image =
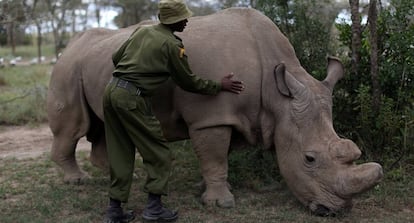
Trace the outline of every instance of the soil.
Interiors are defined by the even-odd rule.
[[[41,124],[37,126],[0,126],[0,159],[27,159],[36,158],[45,154],[50,153],[53,137],[50,129],[47,124]],[[90,143],[85,140],[87,139],[83,138],[78,142],[77,150],[90,150]]]

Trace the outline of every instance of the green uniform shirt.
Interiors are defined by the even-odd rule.
[[[174,80],[176,84],[184,90],[197,93],[215,95],[221,90],[221,85],[214,81],[208,80],[204,80],[192,73],[188,63],[183,44],[181,40],[173,34],[171,30],[166,26],[162,24],[147,26],[141,27],[134,32],[118,51],[113,54],[113,60],[115,67],[113,75],[133,83],[140,88],[144,95],[152,95],[155,90],[170,77]]]

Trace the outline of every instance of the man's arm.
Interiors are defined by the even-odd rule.
[[[205,80],[194,74],[192,72],[188,63],[187,57],[183,46],[169,46],[169,58],[170,66],[172,70],[171,73],[173,79],[176,83],[178,85],[185,90],[192,92],[204,94],[216,94],[220,91],[227,91],[239,94],[244,88],[243,82],[239,81],[232,80],[233,74],[230,74],[223,77],[220,83],[210,80]]]

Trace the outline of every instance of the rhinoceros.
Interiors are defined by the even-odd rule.
[[[316,80],[301,65],[289,41],[272,21],[257,10],[244,8],[230,8],[211,15],[190,18],[186,30],[178,34],[183,40],[192,70],[205,79],[219,80],[228,73],[234,72],[236,78],[244,82],[246,89],[239,95],[223,92],[216,96],[199,95],[182,90],[172,82],[167,83],[152,97],[154,110],[161,123],[165,136],[169,141],[190,139],[200,162],[201,173],[206,186],[202,198],[202,203],[224,207],[233,207],[236,203],[227,181],[229,147],[236,135],[241,136],[247,144],[256,145],[261,144],[264,148],[275,149],[280,172],[289,188],[299,201],[316,213],[324,215],[350,208],[354,196],[375,186],[382,178],[382,167],[376,163],[354,164],[361,154],[357,145],[350,140],[340,138],[335,132],[332,122],[332,92],[337,81],[342,78],[344,72],[342,63],[336,57],[328,57],[327,76],[323,81]],[[86,176],[78,167],[75,157],[75,151],[78,140],[85,135],[91,143],[91,163],[105,168],[106,158],[102,101],[103,91],[114,69],[111,56],[135,29],[156,22],[145,22],[124,29],[114,30],[98,28],[83,32],[72,40],[55,65],[53,71],[48,92],[47,107],[50,127],[53,134],[52,159],[63,169],[65,181],[77,182]]]

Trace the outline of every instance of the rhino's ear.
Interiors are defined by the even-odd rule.
[[[305,89],[304,85],[294,78],[290,73],[286,71],[285,63],[281,63],[275,67],[274,74],[277,86],[278,89],[281,94],[292,98],[300,92],[301,92]]]
[[[333,90],[333,89],[338,80],[340,80],[344,75],[344,68],[342,63],[338,58],[334,57],[328,57],[327,77],[325,79],[322,83],[328,87],[332,92]]]

